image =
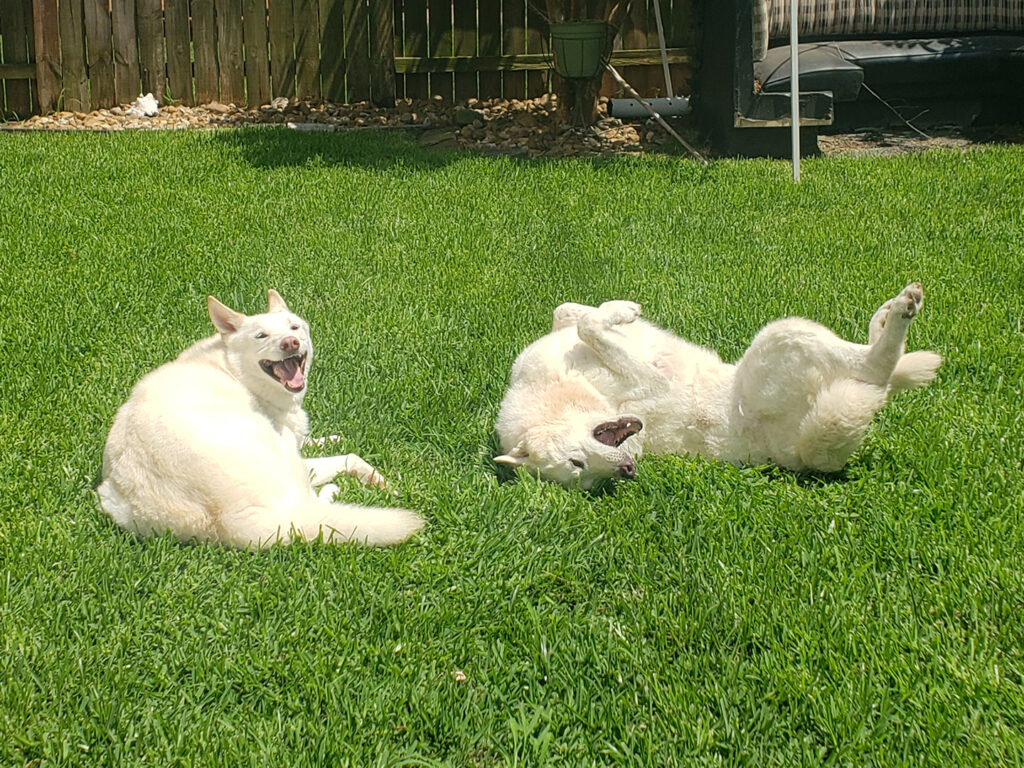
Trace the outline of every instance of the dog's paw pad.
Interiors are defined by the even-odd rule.
[[[916,316],[922,305],[924,296],[922,287],[920,283],[912,283],[906,287],[897,299],[893,300],[898,302],[902,318],[911,319]]]

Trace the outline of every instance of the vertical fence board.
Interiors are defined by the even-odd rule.
[[[452,56],[452,0],[428,0],[428,56],[437,57],[447,58]],[[430,74],[430,87],[431,95],[439,95],[443,97],[444,101],[449,103],[453,100],[454,84],[453,75],[449,72],[442,72]]]
[[[247,104],[251,107],[269,103],[270,99],[270,74],[267,29],[267,11],[266,0],[243,0],[243,34],[245,58],[244,63],[245,80],[247,95]]]
[[[392,0],[369,0],[370,30],[369,70],[371,95],[372,102],[377,106],[386,107],[393,107],[395,103],[394,40],[394,6]]]
[[[270,63],[272,83],[272,92],[274,96],[291,97],[295,95],[295,65],[294,32],[292,22],[292,0],[269,0],[269,15]]]
[[[295,38],[296,64],[296,93],[299,98],[308,99],[316,99],[320,97],[319,77],[319,25],[317,0],[293,0],[293,27]]]
[[[36,68],[36,86],[37,100],[41,112],[52,112],[56,107],[60,94],[61,69],[60,64],[58,11],[56,0],[33,0],[34,36]]]
[[[81,0],[61,0],[58,5],[58,18],[60,34],[60,48],[63,98],[64,109],[70,111],[88,111],[90,106],[85,55],[83,6]]]
[[[161,0],[136,0],[136,22],[138,31],[141,89],[143,93],[152,93],[158,102],[163,103],[166,89],[163,42],[163,14]]]
[[[167,70],[168,90],[171,98],[186,105],[193,105],[195,101],[193,95],[193,83],[190,48],[189,15],[188,0],[164,0]]]
[[[345,0],[344,9],[344,22],[347,98],[349,102],[367,101],[370,97],[369,60],[368,42],[369,26],[368,9],[364,0]]]
[[[112,26],[108,3],[104,0],[84,0],[84,17],[87,53],[87,61],[91,92],[92,108],[104,108],[113,106],[117,103],[115,94],[112,34]]]
[[[3,46],[4,62],[10,64],[24,64],[30,62],[28,42],[30,36],[31,18],[31,5],[24,0],[0,0],[0,34],[3,38]],[[24,119],[31,111],[29,83],[26,79],[4,81],[6,92],[6,109],[0,109],[0,120],[9,116]]]
[[[477,56],[477,32],[476,5],[475,0],[452,0],[453,12],[453,55],[458,56]],[[477,72],[456,72],[454,76],[454,98],[456,102],[463,102],[477,95]]]
[[[526,13],[525,0],[502,0],[502,16],[503,36],[502,53],[506,55],[525,53],[526,49],[526,33],[525,29]],[[502,96],[507,99],[523,99],[526,94],[526,73],[519,71],[502,72]]]
[[[140,83],[135,7],[134,0],[112,0],[112,31],[114,50],[115,97],[119,104],[129,103],[139,95]]]
[[[344,53],[344,21],[342,0],[319,0],[320,42],[320,68],[322,95],[326,101],[340,103],[345,101],[345,69],[346,65]]]
[[[427,55],[427,9],[426,0],[407,0],[404,4],[402,35],[403,42],[402,55],[409,57],[422,57]],[[404,96],[413,99],[426,99],[430,97],[429,86],[429,76],[425,74],[406,74],[404,78],[405,82]]]
[[[549,26],[544,14],[542,7],[537,4],[537,0],[528,0],[527,9],[526,52],[533,54],[548,54],[548,44]],[[535,98],[549,92],[548,73],[542,70],[532,70],[527,72],[527,98]]]
[[[479,21],[478,42],[479,56],[493,57],[501,55],[501,7],[500,0],[480,0],[478,10]],[[479,97],[483,99],[500,98],[502,89],[502,78],[500,73],[496,71],[481,71],[478,76],[479,90]]]
[[[197,103],[203,104],[219,100],[219,76],[216,52],[216,32],[214,4],[213,0],[191,0],[192,36],[194,53],[195,89]]]
[[[214,0],[215,17],[216,23],[217,57],[221,102],[228,104],[243,105],[245,98],[243,76],[241,13],[240,0]]]

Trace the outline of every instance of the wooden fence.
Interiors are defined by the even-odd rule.
[[[454,102],[474,97],[527,98],[549,90],[548,25],[539,0],[0,0],[0,79],[3,89],[0,107],[6,119],[59,109],[82,111],[128,103],[141,93],[152,92],[162,104],[170,100],[189,105],[217,101],[255,107],[279,96],[338,102],[371,101],[380,105],[391,105],[396,97],[427,98],[436,94]],[[640,91],[653,95],[662,91],[654,15],[648,0],[633,0],[630,14],[621,28],[613,60]],[[684,91],[693,36],[690,10],[693,0],[662,0],[662,14],[677,88]]]

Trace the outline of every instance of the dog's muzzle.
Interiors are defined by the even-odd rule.
[[[632,479],[635,477],[637,468],[635,462],[631,459],[628,458],[619,463],[616,469],[618,476],[628,479]]]

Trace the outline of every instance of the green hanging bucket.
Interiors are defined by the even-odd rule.
[[[599,20],[584,20],[553,23],[550,27],[555,69],[562,77],[588,79],[596,75],[601,68],[607,34],[606,22]]]

